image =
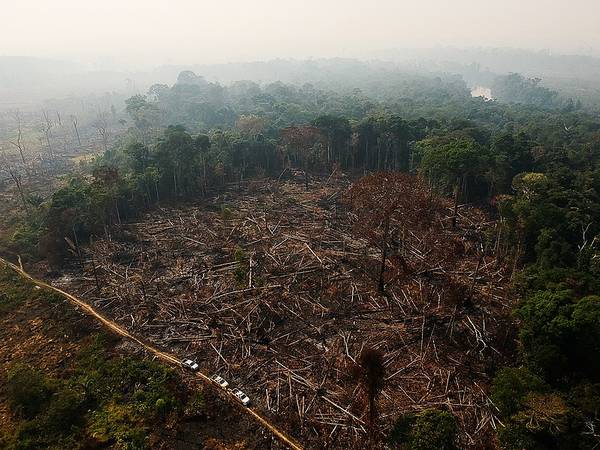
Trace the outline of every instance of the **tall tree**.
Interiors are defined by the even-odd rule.
[[[452,225],[456,226],[460,198],[470,198],[470,189],[484,182],[484,174],[487,169],[488,158],[486,149],[471,138],[461,138],[459,139],[433,139],[420,142],[420,148],[422,152],[421,171],[432,183],[437,189],[446,194],[452,191],[454,198],[454,210],[452,220]]]
[[[351,128],[348,119],[342,117],[331,115],[323,115],[316,118],[312,124],[321,130],[327,138],[327,162],[337,161],[347,167],[348,163],[348,145],[351,134]]]

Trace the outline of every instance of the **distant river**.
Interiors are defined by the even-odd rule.
[[[471,89],[471,95],[474,97],[481,97],[487,100],[489,100],[493,99],[491,89],[486,87],[480,86],[476,86]]]

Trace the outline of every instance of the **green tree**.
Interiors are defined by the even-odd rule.
[[[316,118],[311,124],[322,130],[323,134],[327,137],[327,151],[326,155],[328,163],[336,161],[347,166],[349,155],[349,147],[348,145],[351,134],[351,127],[347,118],[331,115],[323,115]]]
[[[526,396],[531,392],[543,392],[549,390],[544,380],[524,367],[518,368],[512,368],[506,367],[499,370],[494,378],[491,390],[491,397],[495,405],[499,410],[502,417],[508,418],[523,408],[523,403]]]
[[[474,197],[469,189],[476,187],[482,182],[488,159],[486,150],[474,140],[463,138],[446,142],[438,140],[431,140],[421,141],[419,145],[422,153],[421,166],[421,171],[441,192],[446,193],[452,192],[454,196],[454,204],[453,225],[456,225],[459,200],[463,197],[467,199]]]
[[[419,413],[406,415],[396,421],[390,435],[390,441],[398,448],[409,450],[433,450],[435,449],[446,450],[456,449],[455,442],[457,432],[457,428],[455,419],[450,412],[432,409],[428,409]]]

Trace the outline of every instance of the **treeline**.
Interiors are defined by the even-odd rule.
[[[527,156],[529,141],[524,137],[513,138],[503,134],[488,146],[472,127],[449,131],[435,121],[403,119],[397,115],[382,114],[354,122],[340,116],[324,115],[316,117],[311,124],[283,127],[274,138],[269,135],[266,120],[256,116],[241,116],[234,128],[191,135],[183,126],[169,126],[154,142],[147,144],[134,140],[110,150],[97,160],[91,173],[72,177],[64,187],[32,213],[33,217],[19,228],[13,237],[14,242],[31,251],[35,248],[55,266],[92,236],[106,234],[110,226],[132,217],[160,202],[202,196],[231,182],[242,182],[248,178],[269,176],[276,177],[293,167],[303,169],[306,185],[313,173],[328,174],[335,170],[358,174],[376,170],[421,171],[441,193],[453,195],[457,201],[482,201],[507,190],[514,175],[530,168],[531,162]]]

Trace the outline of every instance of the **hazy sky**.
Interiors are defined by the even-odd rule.
[[[339,0],[0,0],[0,55],[22,55],[134,64],[189,63],[207,63],[285,57],[362,56],[371,51],[395,48],[442,46],[477,47],[513,47],[600,54],[600,0],[377,0],[363,1]]]

